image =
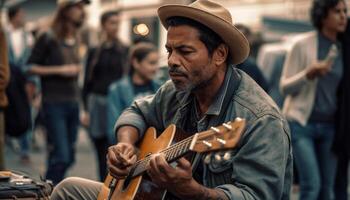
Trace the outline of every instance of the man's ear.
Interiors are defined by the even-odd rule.
[[[229,49],[227,45],[225,44],[221,44],[214,50],[213,55],[213,61],[214,61],[216,65],[221,65],[226,62],[227,56],[228,58]]]

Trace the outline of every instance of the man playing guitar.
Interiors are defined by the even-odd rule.
[[[290,144],[290,135],[288,127],[278,108],[270,98],[248,75],[233,66],[242,62],[249,55],[249,46],[245,37],[234,27],[229,11],[220,5],[208,0],[199,0],[189,5],[166,5],[158,8],[158,15],[163,25],[167,30],[166,48],[168,52],[169,73],[171,80],[164,84],[155,95],[135,101],[121,116],[116,123],[115,129],[118,143],[109,148],[107,159],[110,174],[118,180],[123,180],[129,175],[131,168],[136,161],[138,155],[135,146],[142,139],[147,128],[152,126],[160,133],[172,123],[190,135],[239,117],[246,119],[246,128],[236,147],[214,153],[201,153],[194,156],[191,163],[188,159],[181,158],[175,162],[169,164],[163,154],[155,154],[151,156],[147,170],[147,174],[154,184],[169,191],[163,199],[232,199],[236,200],[251,199],[262,199],[267,200],[288,199],[292,180],[292,156]],[[52,195],[52,199],[96,199],[103,184],[78,178],[69,178],[58,185]],[[204,142],[208,147],[212,144]]]

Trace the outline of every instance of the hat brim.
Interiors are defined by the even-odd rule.
[[[246,38],[236,27],[224,20],[212,14],[202,10],[187,6],[183,5],[164,5],[158,9],[158,15],[163,26],[167,29],[168,25],[166,24],[166,20],[170,17],[174,17],[176,16],[189,18],[194,20],[206,26],[218,34],[229,47],[233,65],[234,64],[239,64],[243,62],[248,56],[250,51],[249,44]]]
[[[82,3],[86,5],[88,5],[92,2],[89,0],[76,0],[74,1],[61,3],[59,6],[62,7],[72,6],[78,4]]]

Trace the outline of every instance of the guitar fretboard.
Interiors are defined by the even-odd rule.
[[[176,160],[184,155],[188,152],[190,151],[190,146],[194,136],[191,136],[175,144],[174,144],[167,148],[159,152],[165,155],[165,159],[166,159],[168,163],[170,163]],[[131,178],[133,178],[142,174],[147,170],[151,157],[151,155],[147,155],[146,157],[136,162],[133,167],[131,171]]]

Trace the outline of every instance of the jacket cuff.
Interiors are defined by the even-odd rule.
[[[239,189],[235,186],[231,184],[224,184],[226,185],[221,185],[216,187],[216,189],[219,189],[223,191],[230,200],[245,200],[245,199],[240,189]]]
[[[125,112],[121,115],[123,115],[123,117],[119,117],[114,127],[114,133],[116,134],[119,128],[120,128],[123,126],[132,126],[138,129],[139,137],[140,138],[142,138],[145,131],[146,131],[147,127],[142,116],[132,113],[125,113]]]

